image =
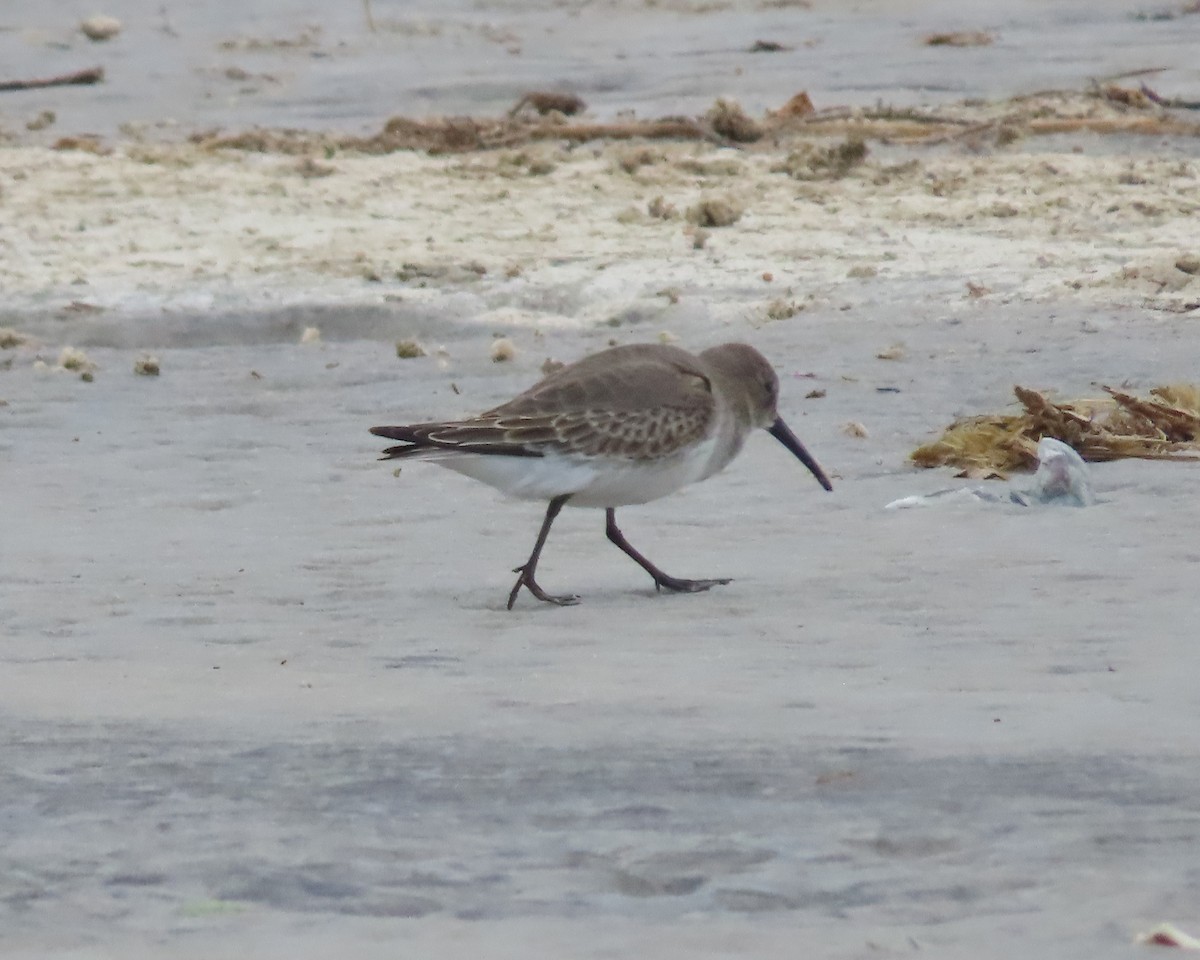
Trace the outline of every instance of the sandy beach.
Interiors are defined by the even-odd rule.
[[[185,135],[207,128],[212,99],[184,84],[134,132],[121,79],[90,115],[76,90],[0,102],[0,505],[0,953],[17,958],[575,957],[1135,957],[1152,950],[1134,937],[1163,921],[1200,934],[1199,689],[1195,681],[1196,463],[1125,460],[1090,466],[1100,503],[1086,508],[960,502],[889,512],[891,500],[977,482],[912,467],[907,456],[957,417],[1012,409],[1015,384],[1070,398],[1195,380],[1200,283],[1200,138],[1130,134],[1132,119],[1192,123],[1195,112],[1115,103],[1085,82],[1144,41],[1165,57],[1190,16],[1134,37],[1130,10],[1102,3],[1084,29],[1098,32],[1071,90],[1026,103],[1050,68],[988,61],[998,89],[920,93],[938,77],[923,46],[902,57],[886,39],[943,24],[947,7],[889,5],[874,19],[880,75],[913,77],[901,102],[958,123],[940,140],[866,134],[866,155],[833,171],[813,159],[854,136],[771,135],[755,143],[550,140],[458,153],[224,149]],[[834,480],[831,494],[764,433],[721,475],[654,504],[620,511],[629,539],[676,576],[734,578],[704,595],[656,595],[647,577],[604,539],[602,511],[565,511],[538,568],[546,589],[581,594],[579,607],[503,603],[543,513],[433,465],[380,463],[370,425],[455,417],[491,407],[537,381],[547,359],[570,361],[610,344],[662,340],[697,350],[732,339],[754,343],[781,374],[781,412]],[[550,16],[516,3],[424,33],[391,30],[435,59],[442,43],[507,28],[530,61],[446,112],[496,114],[514,91],[560,76],[537,57]],[[393,109],[305,114],[249,96],[216,119],[226,128],[378,129]],[[194,26],[173,6],[165,14],[193,52],[180,76],[199,84],[222,39],[291,36],[305,20]],[[734,4],[688,18],[690,51],[757,35],[780,10]],[[589,116],[669,114],[675,73],[646,67]],[[816,50],[842,50],[867,13],[819,4],[809,11]],[[1006,4],[998,15],[951,25],[1036,36],[1034,5]],[[338,68],[365,86],[384,50],[378,32]],[[777,77],[742,97],[756,118],[797,92]],[[73,25],[28,23],[22,49],[70,53],[35,38]],[[1186,93],[1193,69],[1177,60],[1160,91]],[[25,119],[54,103],[62,116],[49,130],[25,130]],[[708,88],[680,109],[697,116],[728,89]],[[1044,135],[1032,123],[1047,117],[1093,124]],[[184,111],[197,121],[169,136],[153,121]],[[324,25],[319,45],[352,31],[347,13]],[[680,11],[637,8],[647,32]],[[1083,14],[1067,3],[1045,5],[1051,25]],[[398,358],[396,341],[416,341],[424,355]],[[375,19],[393,25],[402,14],[376,2]],[[512,359],[492,361],[499,337],[512,341]]]

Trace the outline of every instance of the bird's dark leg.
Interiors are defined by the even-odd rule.
[[[532,553],[526,563],[513,569],[520,574],[508,597],[507,608],[511,610],[522,586],[526,587],[536,599],[561,605],[572,605],[580,602],[576,595],[553,596],[544,592],[536,582],[535,577],[536,567],[553,521],[569,498],[569,494],[555,497],[550,502]]]
[[[615,508],[606,508],[606,536],[653,577],[657,591],[663,588],[677,592],[698,592],[707,590],[713,586],[731,583],[729,578],[698,580],[689,580],[672,577],[659,569],[629,543],[615,523]]]

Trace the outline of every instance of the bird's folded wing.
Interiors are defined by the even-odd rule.
[[[467,421],[370,428],[373,434],[402,441],[404,445],[385,449],[385,458],[418,457],[437,451],[477,454],[537,457],[552,453],[585,456],[608,456],[647,461],[669,455],[702,439],[707,434],[713,412],[702,404],[685,407],[663,407],[639,411],[615,411],[596,408],[546,415],[486,415]]]
[[[510,401],[469,420],[374,428],[370,432],[405,443],[385,451],[386,458],[413,457],[459,453],[538,457],[553,453],[651,460],[670,455],[706,437],[711,432],[717,407],[710,378],[689,354],[675,348],[656,345],[632,346],[616,365],[603,353],[589,357],[552,375]]]

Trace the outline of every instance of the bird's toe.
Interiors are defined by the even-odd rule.
[[[732,582],[732,578],[724,578],[692,580],[669,577],[664,577],[656,581],[656,588],[666,589],[675,592],[701,592],[709,590],[712,586],[723,585]]]

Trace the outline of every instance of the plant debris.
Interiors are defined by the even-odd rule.
[[[768,320],[777,321],[789,319],[804,309],[804,305],[783,297],[772,300],[767,304],[765,312]]]
[[[1147,87],[1127,88],[1111,84],[1096,84],[1086,91],[1052,90],[992,103],[970,100],[925,111],[879,104],[872,108],[838,106],[816,109],[806,91],[799,91],[777,110],[767,110],[762,117],[750,117],[735,101],[719,100],[701,117],[624,118],[614,122],[590,122],[572,117],[575,95],[558,93],[529,93],[507,114],[497,117],[391,117],[376,134],[365,136],[290,129],[252,129],[240,132],[202,131],[188,139],[205,150],[233,149],[308,157],[331,157],[340,150],[375,155],[407,150],[449,154],[518,147],[545,140],[570,142],[636,140],[706,141],[727,148],[785,135],[806,141],[842,137],[845,143],[826,149],[813,142],[801,143],[785,169],[799,179],[832,179],[843,175],[866,156],[865,140],[934,144],[955,140],[978,141],[993,137],[1000,146],[1016,137],[1085,132],[1146,136],[1200,136],[1200,125],[1156,107],[1198,109],[1200,102],[1163,97]],[[57,149],[103,150],[95,138],[72,137],[58,142]],[[954,38],[973,38],[989,34],[934,34],[940,45],[954,45]],[[633,155],[628,167],[631,173],[646,162]],[[298,168],[322,176],[324,167]]]
[[[1148,109],[1153,102],[1148,95],[1140,89],[1122,87],[1116,84],[1109,84],[1101,89],[1100,94],[1103,98],[1112,102],[1140,109]]]
[[[321,163],[310,157],[304,157],[294,168],[295,172],[305,179],[315,179],[330,176],[336,172],[336,168],[330,165]]]
[[[87,382],[93,382],[96,365],[86,354],[82,349],[69,346],[64,346],[59,354],[58,368],[78,373],[81,379]]]
[[[1177,97],[1163,97],[1144,83],[1140,83],[1140,92],[1150,101],[1160,106],[1179,109],[1200,110],[1200,101]]]
[[[95,67],[46,78],[6,81],[0,82],[0,92],[19,91],[69,85],[90,85],[103,82],[104,78],[104,70],[100,67]]]
[[[732,200],[727,198],[710,197],[703,199],[695,205],[687,210],[686,216],[688,221],[700,227],[725,227],[737,222],[743,214],[743,208]]]
[[[779,122],[799,119],[811,116],[817,112],[807,91],[800,91],[794,95],[777,111],[767,111],[768,120]]]
[[[987,31],[958,31],[952,32],[935,33],[926,36],[923,41],[926,46],[974,47],[991,45],[995,38]]]
[[[750,143],[761,139],[765,132],[762,124],[748,116],[738,102],[718,99],[704,117],[716,134],[736,143]]]
[[[111,147],[106,146],[98,136],[91,135],[61,137],[51,145],[51,150],[62,151],[78,151],[93,154],[99,156],[107,156],[113,152]]]
[[[526,106],[530,107],[540,115],[544,116],[553,113],[558,113],[564,116],[572,116],[586,110],[586,103],[579,97],[573,94],[556,92],[544,92],[532,91],[524,94],[509,112],[509,116],[513,117],[520,113]]]
[[[395,346],[396,352],[396,356],[401,359],[412,359],[426,356],[427,352],[421,344],[415,340],[411,339],[404,339],[396,342]]]
[[[660,195],[652,199],[647,206],[647,213],[652,217],[658,219],[667,220],[675,218],[679,215],[675,206],[667,201]]]
[[[954,421],[937,441],[917,448],[910,456],[914,464],[925,467],[952,466],[968,470],[1004,471],[1035,468],[1037,442],[1047,436],[1071,445],[1086,461],[1098,462],[1129,458],[1152,459],[1200,459],[1200,387],[1188,384],[1158,386],[1150,391],[1151,398],[1142,398],[1104,386],[1108,398],[1053,402],[1040,392],[1015,386],[1013,390],[1025,410],[1018,414],[977,416]]]
[[[159,358],[151,354],[144,353],[138,356],[135,360],[133,367],[133,372],[138,375],[145,376],[159,376],[161,371]]]
[[[10,327],[0,327],[0,349],[11,349],[31,343],[32,339],[27,335]]]
[[[784,160],[771,169],[776,172],[782,172],[795,179],[808,181],[841,179],[865,160],[869,150],[861,137],[851,136],[843,142],[824,147],[809,143],[802,144],[798,149],[791,151]]]

